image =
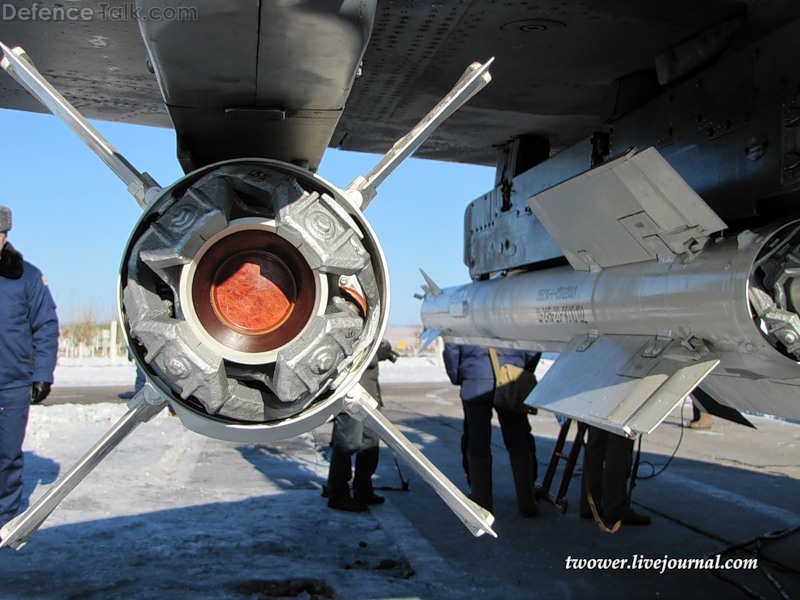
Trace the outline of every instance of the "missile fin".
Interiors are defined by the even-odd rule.
[[[449,93],[408,133],[397,141],[378,164],[365,176],[358,176],[344,191],[364,210],[375,196],[379,185],[435,131],[439,126],[444,121],[491,81],[489,69],[494,60],[493,56],[483,64],[475,62],[470,65]]]
[[[584,334],[574,338],[526,400],[526,405],[550,411],[626,437],[634,438],[640,434],[649,433],[710,373],[720,360],[703,353],[683,351],[680,340],[670,341],[648,336],[606,335],[593,339]]]
[[[711,235],[728,227],[664,158],[652,147],[640,152],[634,150],[535,195],[527,201],[536,216],[576,270],[589,271],[650,260],[671,261],[677,255],[698,253]]]
[[[148,383],[130,402],[128,412],[120,418],[117,422],[67,473],[63,475],[29,508],[0,528],[0,548],[9,547],[18,550],[24,546],[63,499],[115,448],[140,424],[148,422],[167,406],[166,400]]]
[[[363,421],[395,452],[399,455],[427,482],[475,537],[487,534],[493,537],[498,537],[491,526],[495,519],[491,513],[468,498],[387,419],[378,408],[378,403],[364,388],[357,384],[345,397],[344,410],[358,420]]]
[[[441,329],[434,329],[432,330],[426,329],[420,334],[419,339],[423,340],[423,344],[417,352],[417,356],[423,351],[442,333]]]
[[[149,174],[137,171],[40,73],[23,49],[18,47],[11,49],[0,42],[0,68],[6,71],[26,90],[76,133],[81,139],[127,186],[129,191],[144,209],[157,193],[161,189]]]
[[[800,379],[779,380],[768,378],[753,379],[739,376],[715,374],[704,380],[702,388],[715,399],[737,409],[759,414],[779,415],[795,419],[800,419]],[[728,415],[718,415],[731,420],[740,421]],[[704,402],[704,407],[711,412],[714,407],[706,407]],[[718,410],[711,413],[716,414]]]
[[[425,280],[426,284],[421,286],[423,290],[426,294],[437,296],[442,294],[442,289],[426,274],[424,270],[420,269],[420,271]]]

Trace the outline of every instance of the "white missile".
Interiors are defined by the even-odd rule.
[[[528,201],[569,258],[571,265],[539,270],[519,271],[462,286],[435,291],[429,283],[420,315],[427,331],[441,331],[446,341],[491,346],[502,346],[561,353],[553,368],[528,398],[527,403],[631,437],[652,431],[681,400],[705,379],[703,388],[723,404],[747,410],[750,392],[773,396],[776,414],[800,418],[800,396],[795,381],[800,375],[800,321],[795,313],[800,300],[795,282],[800,230],[794,223],[712,238],[708,236],[722,224],[687,186],[679,190],[685,202],[676,201],[675,178],[679,179],[655,150],[637,155],[631,154],[605,166],[601,174],[592,171]],[[658,212],[657,201],[645,206],[640,197],[657,198],[654,170],[671,187],[669,199],[687,219],[667,231],[650,215]],[[621,201],[618,186],[612,194],[617,203],[603,202],[604,214],[595,218],[569,203],[595,200],[622,179],[630,196]],[[576,215],[586,214],[597,232],[574,237]],[[623,224],[623,236],[606,225],[610,222],[621,223],[616,211],[636,216]],[[639,232],[639,243],[634,252],[626,250]],[[581,198],[581,189],[591,189],[591,199]],[[630,209],[631,197],[639,202],[639,211]]]

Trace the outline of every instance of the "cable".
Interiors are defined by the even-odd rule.
[[[400,480],[401,484],[400,488],[389,486],[376,487],[375,489],[382,491],[409,491],[410,487],[410,480],[404,479],[397,457],[393,450],[391,448],[393,457],[395,463]]]
[[[668,460],[657,472],[654,464],[648,461],[643,461],[643,463],[649,466],[654,471],[650,474],[645,476],[639,476],[638,479],[643,480],[651,479],[659,475],[668,467],[680,448],[682,441],[685,427],[684,410],[687,400],[689,400],[688,394],[684,399],[681,409],[680,422],[680,435],[675,448]]]
[[[730,545],[722,551],[709,554],[705,557],[717,555],[722,556],[731,555],[738,551],[749,553],[750,558],[759,560],[758,569],[766,579],[778,592],[784,600],[790,600],[790,596],[774,575],[762,564],[761,550],[766,542],[778,540],[794,534],[800,531],[800,526],[792,527],[763,534],[745,542]],[[725,575],[716,569],[713,574],[720,579],[735,586],[752,597],[764,598],[747,586]],[[800,573],[800,571],[785,564],[768,559],[763,559],[782,569],[794,573]],[[751,551],[748,546],[755,546]]]

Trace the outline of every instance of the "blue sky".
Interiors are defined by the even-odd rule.
[[[62,323],[81,318],[89,311],[103,321],[116,315],[116,285],[119,263],[131,230],[142,212],[119,179],[55,116],[0,109],[0,203],[13,209],[14,224],[8,240],[30,261],[43,271],[57,304]],[[365,214],[377,234],[387,258],[391,281],[390,325],[419,325],[419,301],[412,297],[422,281],[420,266],[442,287],[468,282],[468,272],[462,261],[464,209],[469,202],[490,189],[494,180],[494,168],[411,159],[399,167],[381,187]],[[100,122],[92,123],[139,171],[146,171],[164,187],[182,175],[175,156],[175,139],[173,130]],[[318,173],[340,187],[346,186],[356,175],[365,174],[380,160],[381,156],[328,150]]]

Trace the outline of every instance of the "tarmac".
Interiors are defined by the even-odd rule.
[[[493,433],[495,530],[499,538],[474,538],[426,483],[384,445],[375,484],[388,501],[363,514],[329,510],[319,495],[326,476],[330,423],[298,438],[269,444],[242,445],[205,438],[184,430],[177,419],[164,413],[135,432],[58,508],[24,549],[0,551],[0,598],[436,598],[703,598],[800,598],[800,425],[767,417],[751,417],[756,430],[715,418],[711,431],[682,428],[680,408],[641,443],[640,475],[632,495],[635,509],[653,518],[650,527],[623,526],[616,534],[603,533],[593,521],[579,518],[580,459],[568,489],[566,511],[540,500],[540,515],[528,520],[517,513],[509,463],[497,424]],[[57,388],[45,407],[33,407],[26,446],[26,495],[34,502],[58,472],[70,467],[79,456],[75,444],[87,450],[109,425],[108,417],[91,416],[94,406],[124,410],[123,387]],[[458,450],[463,418],[456,388],[446,383],[405,384],[383,383],[384,412],[460,489],[468,490]],[[544,413],[530,417],[537,443],[540,479],[548,465],[560,427],[552,414]],[[560,472],[550,490],[560,484]]]

